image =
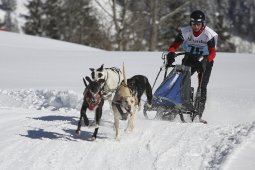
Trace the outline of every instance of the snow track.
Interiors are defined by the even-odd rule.
[[[33,90],[26,90],[14,91],[6,90],[0,92],[0,126],[1,130],[0,134],[1,138],[0,145],[0,169],[64,169],[103,169],[120,169],[124,170],[135,169],[161,170],[170,169],[188,169],[192,170],[201,169],[220,169],[226,160],[231,154],[236,147],[241,145],[253,131],[254,134],[255,122],[239,124],[225,125],[206,125],[198,123],[186,123],[150,120],[143,119],[142,110],[138,113],[137,124],[133,133],[123,133],[127,122],[121,122],[121,139],[118,143],[114,138],[113,123],[113,118],[108,105],[105,105],[101,125],[99,129],[98,139],[94,142],[86,141],[91,134],[95,130],[82,126],[80,136],[75,136],[79,114],[79,108],[82,100],[81,96],[69,91]],[[90,119],[94,118],[93,113],[88,113]]]

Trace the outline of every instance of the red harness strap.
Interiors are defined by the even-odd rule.
[[[102,96],[101,91],[100,91],[93,96],[91,92],[89,91],[87,91],[84,96],[86,101],[88,104],[89,111],[90,109],[91,111],[94,110],[95,107],[101,102]]]

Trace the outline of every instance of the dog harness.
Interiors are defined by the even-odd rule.
[[[122,119],[120,120],[127,120],[127,118],[128,114],[132,114],[126,110],[127,109],[123,108],[121,104],[121,100],[115,100],[117,101],[112,101],[112,103],[116,106],[118,110],[121,115]],[[133,95],[132,90],[123,82],[122,81],[120,85],[117,89],[117,92],[120,87],[121,86],[128,87],[129,91],[131,92],[129,93]],[[123,98],[134,97],[132,96],[126,96]],[[125,109],[127,112],[124,113],[123,109],[124,110]]]
[[[110,89],[107,83],[106,82],[107,78],[108,80],[109,75],[107,74],[109,74],[107,70],[106,74],[107,73],[106,75],[104,87],[103,85],[103,92],[104,90],[103,94],[105,95],[109,93],[110,91],[112,93],[116,91],[117,88],[113,89]],[[118,75],[118,84],[117,82],[118,86],[117,87],[121,84],[120,79],[121,81],[120,76],[120,71],[121,73],[120,69],[119,69],[115,67],[110,67],[112,68],[106,68],[109,69],[117,73]]]
[[[117,102],[113,102],[113,103],[117,108],[121,116],[121,120],[127,120],[128,113],[129,114],[131,113],[126,112],[124,114],[124,112],[121,106],[121,101],[115,101]]]
[[[131,113],[126,110],[126,109],[122,107],[121,102],[122,101],[119,100],[111,102],[116,106],[121,116],[121,120],[127,120],[128,115],[131,114]],[[124,110],[127,112],[122,111]],[[128,97],[127,95],[126,97]]]
[[[95,107],[100,103],[102,98],[102,94],[101,91],[98,92],[94,94],[89,90],[84,94],[85,99],[88,104],[89,111],[90,109],[91,111],[94,110]]]

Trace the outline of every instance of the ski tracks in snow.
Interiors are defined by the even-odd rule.
[[[146,145],[150,153],[154,159],[153,164],[154,169],[219,169],[229,154],[231,154],[232,150],[246,138],[252,130],[254,130],[255,123],[250,123],[242,125],[224,126],[215,126],[199,124],[185,123],[187,124],[179,123],[167,123],[163,121],[155,126],[154,128],[150,129],[151,137],[147,137],[149,141]]]

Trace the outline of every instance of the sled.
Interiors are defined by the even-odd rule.
[[[198,86],[195,97],[194,99],[194,89],[191,85],[191,67],[183,65],[175,65],[169,66],[173,69],[171,71],[167,76],[167,67],[165,67],[166,59],[166,55],[163,53],[162,58],[164,61],[164,65],[160,69],[153,86],[153,88],[161,71],[164,66],[165,68],[165,73],[163,81],[153,94],[152,102],[149,106],[146,102],[144,105],[144,116],[149,119],[171,120],[175,119],[176,115],[180,115],[181,122],[185,122],[183,114],[189,114],[192,122],[198,114],[199,117],[201,117],[198,112],[201,93],[200,86]],[[183,55],[186,53],[178,53],[175,55]],[[206,124],[206,121],[202,122]]]

